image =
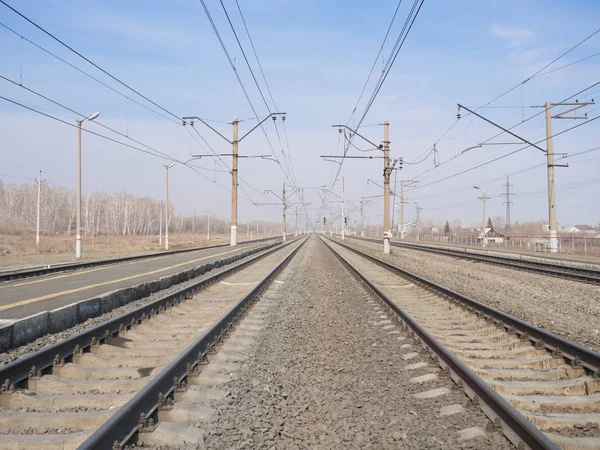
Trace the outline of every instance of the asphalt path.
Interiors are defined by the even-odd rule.
[[[252,248],[264,246],[270,241],[263,241],[255,243],[242,243],[235,247],[226,246],[199,250],[191,252],[160,256],[144,259],[37,277],[11,281],[0,285],[0,319],[16,319],[60,307],[81,300],[94,297],[114,290],[159,279],[161,277],[175,274],[199,265],[209,263],[215,260],[228,257]]]

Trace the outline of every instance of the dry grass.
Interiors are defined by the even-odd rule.
[[[35,244],[35,235],[0,235],[0,268],[4,270],[14,268],[70,262],[75,261],[75,236],[60,235],[52,236],[42,236],[39,250]],[[130,255],[158,252],[164,248],[164,239],[161,247],[157,236],[97,236],[93,239],[84,237],[82,242],[83,252],[82,260],[102,259]],[[206,241],[206,236],[198,234],[169,234],[169,249],[176,249],[226,243],[229,239],[229,235],[215,235],[211,233],[210,241]],[[245,239],[243,234],[240,239]]]

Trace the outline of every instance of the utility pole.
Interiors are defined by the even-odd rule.
[[[197,211],[193,210],[192,223],[192,234],[194,234],[195,230],[195,220],[196,212]]]
[[[365,235],[364,215],[364,201],[362,198],[360,201],[360,206],[361,226],[361,236],[364,237]]]
[[[554,167],[568,167],[568,164],[554,164],[554,155],[552,135],[552,119],[562,119],[587,120],[587,113],[583,116],[565,116],[566,113],[572,112],[582,107],[595,104],[593,100],[591,102],[559,103],[555,103],[545,102],[546,130],[546,146],[547,162],[548,184],[548,200],[549,222],[549,236],[550,246],[549,251],[555,254],[558,250],[558,240],[556,214],[555,193],[555,178]],[[572,106],[572,108],[552,116],[551,109],[555,106]]]
[[[168,177],[169,169],[175,165],[174,162],[164,166],[166,170],[166,185],[165,218],[165,250],[169,249],[168,237],[169,223],[169,196]]]
[[[77,198],[76,209],[77,213],[76,224],[76,258],[81,258],[82,253],[81,236],[81,199],[82,195],[81,170],[81,128],[82,124],[85,120],[92,121],[100,115],[100,112],[96,112],[85,118],[80,120],[76,120],[78,131],[78,164],[77,187]]]
[[[285,186],[285,182],[283,182],[282,198],[283,208],[283,213],[282,234],[282,241],[285,242],[286,240],[286,212],[287,204],[286,206]]]
[[[208,212],[207,221],[207,242],[210,238],[210,218],[211,214],[209,213]]]
[[[424,208],[420,207],[419,202],[414,202],[414,203],[416,206],[416,222],[420,227],[420,213],[423,209]]]
[[[330,214],[330,224],[329,222],[330,237],[334,236],[333,235],[333,220],[332,209],[330,206],[329,210]]]
[[[404,204],[409,202],[405,202],[404,191],[404,187],[415,187],[416,183],[418,183],[418,180],[400,180],[400,207],[399,230],[399,235],[400,239],[405,239],[404,214]],[[417,222],[418,224],[418,219]]]
[[[515,194],[510,192],[510,188],[514,186],[509,184],[509,178],[507,177],[506,183],[504,186],[506,190],[506,192],[501,194],[501,195],[506,197],[506,201],[502,203],[506,204],[506,211],[505,226],[506,230],[510,230],[511,226],[511,221],[510,208],[513,203],[510,199],[512,195],[513,197]]]
[[[37,209],[36,232],[36,247],[40,248],[39,247],[40,243],[40,229],[41,195],[41,183],[46,181],[42,179],[42,173],[40,169],[37,180],[38,187],[37,202]]]
[[[341,217],[342,215],[341,222],[341,236],[342,240],[345,240],[345,223],[344,192],[344,177],[342,177],[341,192]]]
[[[384,254],[390,254],[391,250],[390,243],[390,182],[391,169],[389,155],[390,148],[389,133],[389,121],[385,120],[384,123],[384,138],[383,142],[384,162],[384,169],[383,173],[384,177],[384,222],[383,226],[384,244]]]
[[[546,127],[546,150],[527,140],[507,129],[497,124],[458,103],[458,108],[457,119],[461,117],[460,110],[461,108],[502,130],[503,131],[519,139],[540,151],[545,152],[547,157],[548,206],[549,222],[549,250],[552,254],[558,251],[558,241],[556,217],[555,188],[554,167],[568,167],[568,164],[555,164],[552,137],[552,119],[577,119],[587,120],[587,113],[583,116],[566,116],[564,115],[586,106],[595,104],[593,98],[591,102],[578,102],[578,99],[573,103],[551,103],[547,100],[544,106],[540,106],[545,109]],[[570,106],[572,107],[553,116],[551,114],[551,109],[556,106]]]
[[[160,202],[159,211],[159,246],[162,246],[162,226],[163,210],[162,212],[163,207],[162,202]]]
[[[478,199],[481,199],[483,203],[482,232],[482,247],[486,247],[487,241],[486,236],[485,238],[486,230],[486,201],[491,198],[486,196],[486,190],[483,189],[477,186],[472,186],[476,189],[481,190],[483,194],[482,197],[478,197]]]
[[[247,136],[260,126],[270,117],[275,121],[277,115],[282,115],[285,121],[285,113],[272,113],[267,116],[248,132],[238,139],[239,120],[236,117],[231,124],[233,127],[233,138],[231,141],[207,123],[202,119],[196,116],[183,117],[183,124],[186,125],[188,119],[193,127],[193,120],[198,120],[209,128],[227,142],[232,145],[232,154],[212,155],[191,155],[195,158],[207,157],[232,156],[232,208],[230,226],[231,233],[230,242],[231,246],[237,246],[237,211],[238,197],[237,193],[238,185],[238,161],[239,157],[238,150],[238,144]],[[258,155],[257,158],[268,159],[272,155]],[[247,158],[249,156],[241,156]]]
[[[296,206],[295,209],[295,237],[299,236],[298,235],[298,206]]]
[[[237,209],[238,197],[237,193],[238,185],[238,128],[239,122],[237,118],[235,118],[232,123],[233,127],[232,154],[232,204],[231,215],[230,238],[230,246],[237,246]]]

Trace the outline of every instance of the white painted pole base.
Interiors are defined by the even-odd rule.
[[[231,227],[231,234],[230,245],[233,246],[237,246],[237,226],[233,225]]]
[[[286,234],[283,234],[282,237],[282,242],[286,242]]]
[[[549,252],[552,253],[557,253],[558,251],[558,241],[557,234],[556,230],[550,230],[549,235]]]
[[[165,250],[168,250],[169,248],[168,235],[166,235],[165,238]]]
[[[388,237],[384,237],[384,254],[390,254],[391,252],[390,242],[390,238]]]
[[[81,242],[81,235],[76,235],[76,258],[81,258],[82,251]]]

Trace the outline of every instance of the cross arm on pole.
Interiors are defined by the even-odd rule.
[[[377,149],[383,149],[383,145],[381,144],[376,144],[360,134],[356,131],[345,125],[337,124],[339,125],[332,125],[333,128],[337,128],[341,130],[343,128],[348,130],[352,133],[358,136],[367,142],[372,145]]]
[[[265,122],[268,118],[273,117],[274,121],[276,115],[281,115],[285,116],[286,112],[275,112],[277,113],[272,113],[267,116],[256,125],[239,139],[238,142],[241,142],[244,138],[250,134],[257,128]]]
[[[217,134],[227,142],[230,144],[234,143],[231,141],[218,131],[202,119],[196,116],[189,116],[187,117],[183,117],[185,126],[186,120],[191,120],[191,124],[193,127],[193,120],[195,119],[200,121],[201,122]]]
[[[535,144],[530,142],[522,137],[499,125],[488,119],[480,115],[468,108],[460,104],[456,104],[458,105],[458,111],[457,116],[460,120],[460,108],[464,109],[470,113],[483,120],[500,129],[518,139],[519,139],[533,147],[545,153],[546,153],[546,150],[540,147]]]

